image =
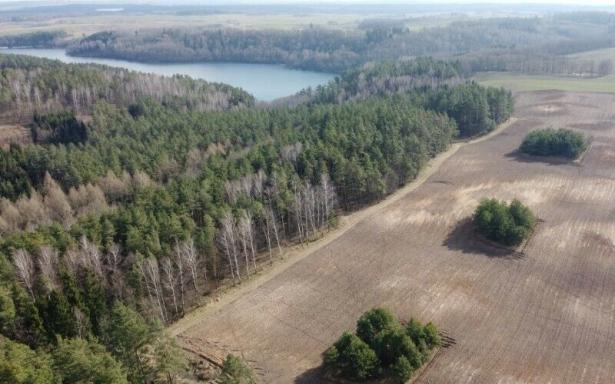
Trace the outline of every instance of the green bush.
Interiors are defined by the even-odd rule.
[[[403,382],[407,381],[414,371],[420,367],[434,348],[440,344],[440,340],[436,327],[430,323],[425,326],[413,319],[404,327],[394,315],[386,309],[376,308],[363,314],[357,322],[356,336],[346,331],[342,336],[324,355],[323,363],[325,371],[328,375],[354,380],[363,380],[369,378],[393,378]]]
[[[390,311],[380,308],[375,308],[363,314],[357,322],[357,336],[372,346],[379,333],[385,330],[399,327],[399,322]]]
[[[388,367],[393,364],[396,363],[400,356],[405,356],[414,368],[418,368],[422,363],[422,357],[421,353],[410,337],[408,335],[403,328],[399,327],[394,329],[389,329],[384,331],[378,335],[374,343],[373,347],[380,360],[383,367]]]
[[[400,383],[406,383],[409,379],[414,371],[414,368],[405,356],[400,356],[397,361],[392,367],[392,376],[397,379],[398,379]]]
[[[588,144],[587,139],[581,134],[568,129],[558,129],[548,128],[530,132],[525,138],[520,148],[521,152],[532,155],[539,156],[559,156],[572,159],[578,158],[585,150]]]
[[[535,225],[536,219],[531,211],[517,200],[513,200],[509,205],[495,199],[484,199],[478,206],[474,214],[474,223],[479,233],[488,239],[507,246],[514,246],[518,245],[529,236]]]
[[[355,335],[347,332],[325,353],[325,368],[334,375],[352,379],[363,380],[374,376],[377,372],[378,367],[380,363],[376,354],[365,342]]]
[[[222,371],[217,381],[218,384],[255,384],[256,380],[249,366],[248,366],[239,358],[231,354],[228,354],[223,364]]]

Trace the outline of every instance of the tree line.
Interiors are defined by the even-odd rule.
[[[364,24],[359,30],[345,31],[321,28],[306,28],[298,31],[219,29],[191,29],[173,28],[140,30],[121,32],[102,31],[85,37],[71,44],[68,49],[69,53],[76,56],[103,57],[149,62],[236,61],[258,63],[281,63],[291,67],[341,73],[372,61],[395,60],[406,57],[434,56],[445,57],[473,54],[478,57],[468,60],[467,68],[487,70],[518,70],[530,63],[533,70],[570,70],[575,61],[566,61],[566,66],[554,64],[565,61],[561,55],[612,46],[615,25],[607,12],[557,14],[541,17],[497,17],[466,21],[454,21],[446,25],[419,29],[411,29],[397,21],[390,21],[385,24]],[[596,63],[592,68],[596,69],[607,64]],[[493,53],[499,53],[500,57],[494,61]]]
[[[462,63],[458,61],[445,61],[428,58],[420,58],[412,60],[402,60],[391,62],[370,63],[357,70],[351,70],[324,86],[319,86],[314,89],[307,89],[294,96],[278,102],[288,105],[342,103],[355,100],[361,100],[376,95],[404,94],[411,95],[414,103],[425,109],[443,113],[455,120],[460,137],[468,137],[489,132],[497,125],[508,119],[512,114],[514,102],[511,92],[502,88],[484,87],[465,79],[467,72],[464,72]]]
[[[65,31],[37,31],[35,32],[31,32],[19,34],[13,34],[0,36],[0,47],[15,48],[29,47],[36,48],[46,48],[58,46],[58,45],[63,43],[68,37]]]

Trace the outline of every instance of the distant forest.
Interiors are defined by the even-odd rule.
[[[414,30],[399,22],[365,21],[358,30],[348,31],[319,28],[308,28],[296,31],[220,29],[216,30],[175,29],[144,29],[131,32],[99,32],[68,45],[68,51],[71,55],[113,58],[150,62],[231,61],[258,63],[280,63],[297,68],[341,73],[369,62],[423,56],[446,58],[454,57],[462,62],[466,71],[484,71],[488,70],[521,71],[528,73],[609,74],[612,70],[612,63],[590,60],[573,60],[562,55],[613,46],[615,34],[615,14],[596,12],[575,12],[542,17],[525,17],[491,18],[468,21],[456,21],[440,26]]]

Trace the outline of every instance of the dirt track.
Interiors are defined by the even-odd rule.
[[[615,139],[615,95],[544,93],[520,95],[517,106],[517,121],[499,135],[458,149],[426,182],[379,209],[374,210],[307,257],[300,259],[253,289],[241,291],[234,300],[177,325],[181,341],[214,354],[241,353],[260,371],[267,383],[316,383],[322,352],[367,309],[376,305],[390,307],[401,317],[415,316],[424,321],[433,321],[455,338],[457,343],[440,355],[418,381],[422,383],[615,383]],[[516,197],[527,203],[543,221],[525,249],[524,257],[507,255],[472,240],[464,220],[483,196],[509,199]],[[527,130],[545,125],[570,126],[594,136],[593,144],[580,165],[531,161],[513,154]]]

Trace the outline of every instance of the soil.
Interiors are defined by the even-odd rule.
[[[360,314],[376,305],[390,308],[399,318],[414,317],[423,322],[433,321],[456,342],[444,350],[417,379],[417,383],[612,383],[615,379],[615,244],[615,121],[611,118],[615,107],[615,94],[541,92],[518,94],[515,119],[498,132],[470,143],[459,143],[432,163],[419,179],[381,203],[344,218],[341,228],[307,247],[293,249],[284,262],[222,296],[218,302],[197,311],[170,328],[172,333],[203,353],[222,356],[231,351],[245,357],[266,383],[318,383],[322,354],[344,330],[352,330]],[[543,220],[523,250],[523,257],[508,257],[476,241],[461,224],[469,217],[480,200],[487,197],[509,200],[517,197]],[[592,146],[580,163],[555,163],[512,156],[529,130],[547,126],[572,126],[593,136]],[[557,112],[546,113],[535,106],[545,104],[561,106]]]

